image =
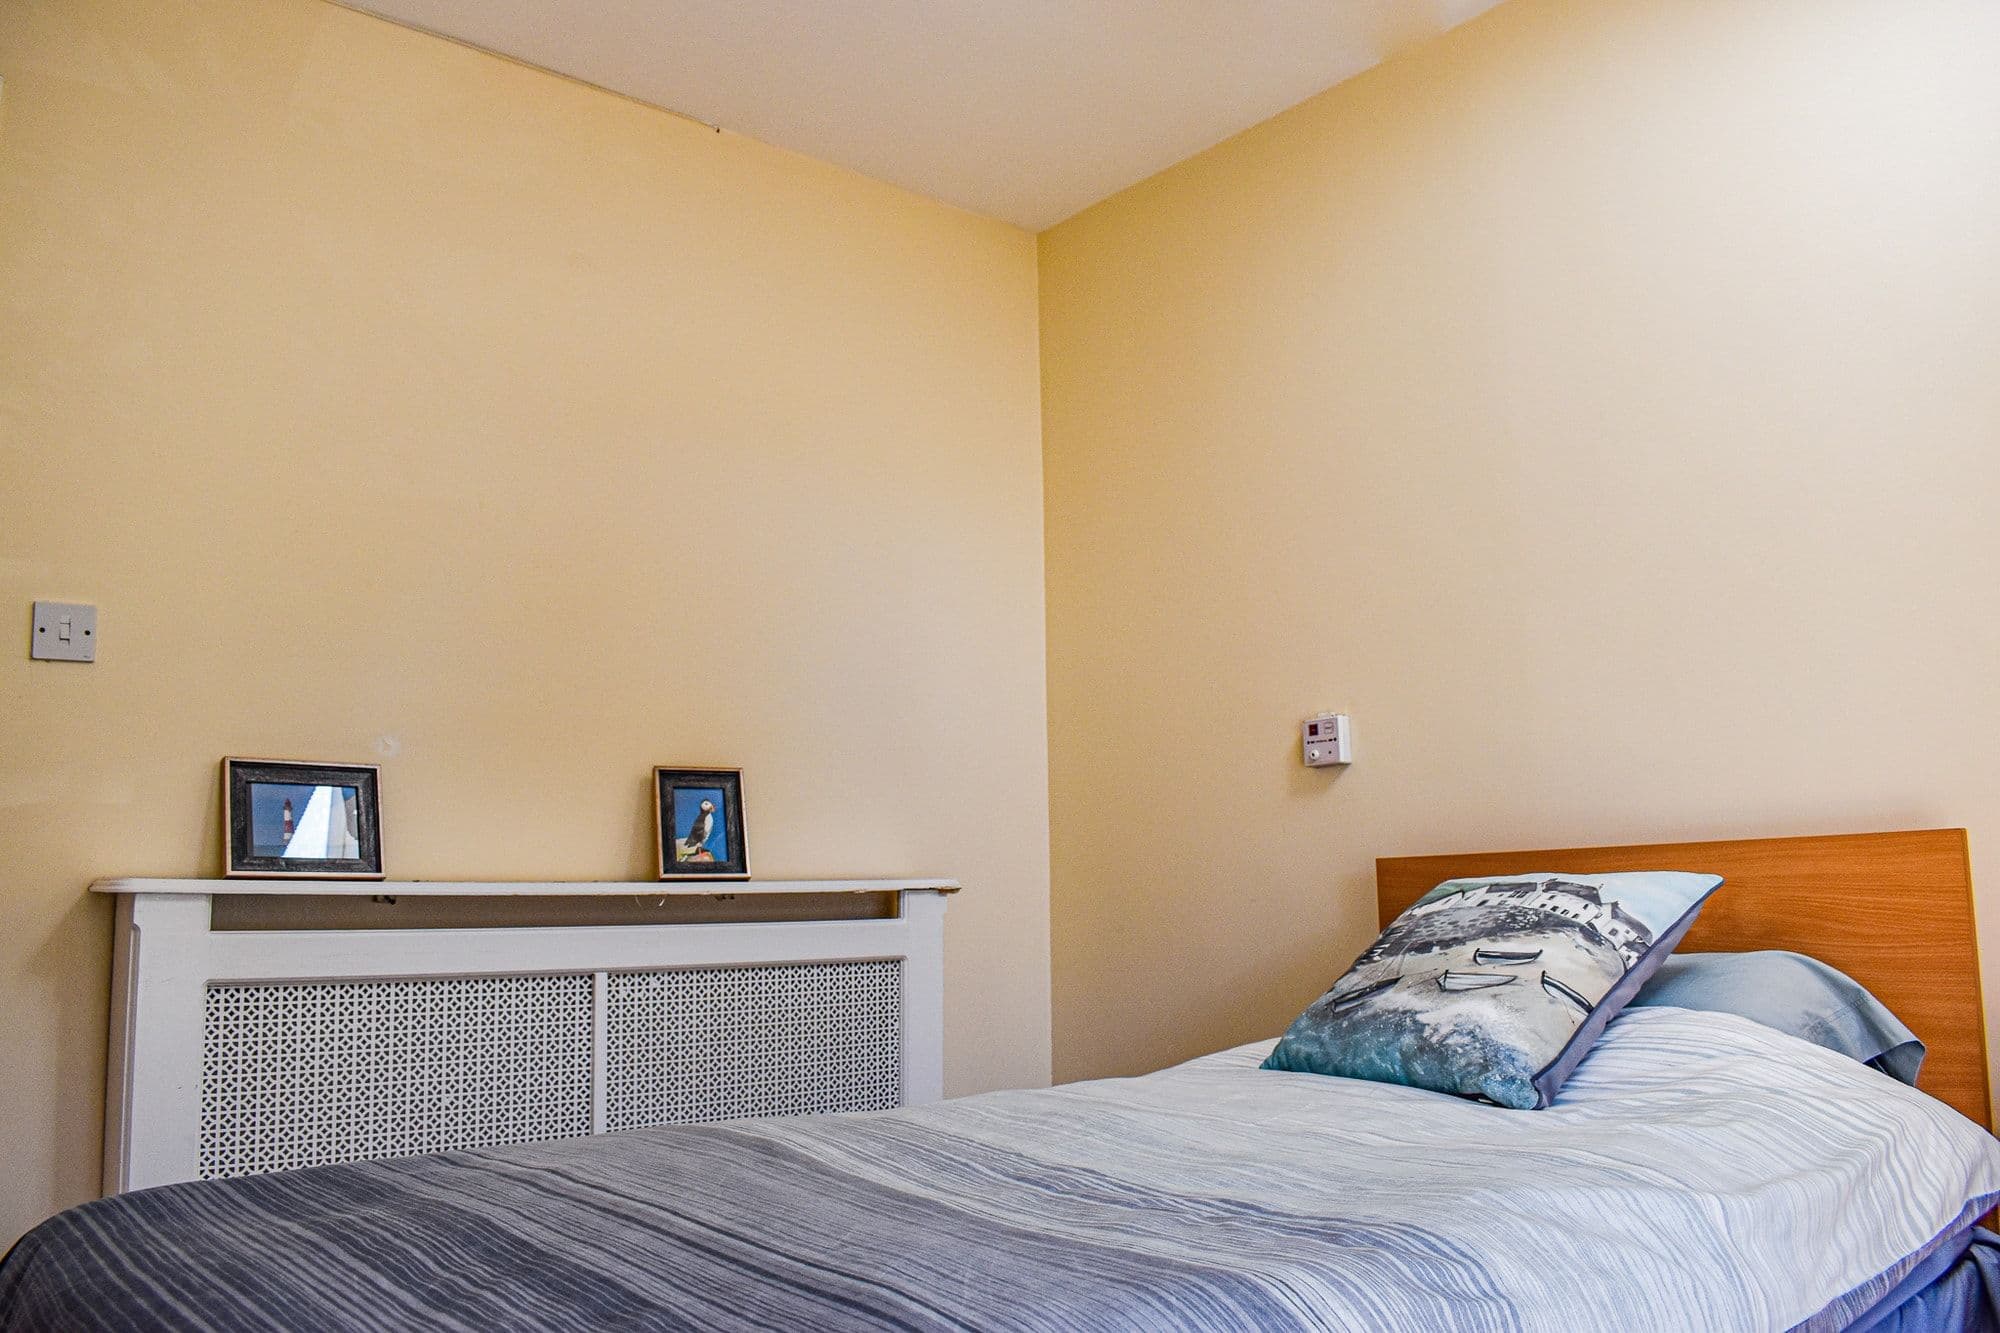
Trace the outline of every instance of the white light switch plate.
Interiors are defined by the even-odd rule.
[[[97,609],[94,605],[39,601],[33,603],[33,624],[31,634],[31,658],[46,660],[91,662],[95,660],[96,646]]]

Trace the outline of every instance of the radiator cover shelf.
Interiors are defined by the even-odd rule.
[[[106,1139],[106,1192],[191,1180],[718,1119],[877,1109],[934,1100],[942,1093],[942,892],[904,889],[895,919],[542,929],[213,932],[205,894],[121,895],[115,953]]]

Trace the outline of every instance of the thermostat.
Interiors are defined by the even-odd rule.
[[[1340,713],[1324,713],[1308,718],[1302,724],[1301,735],[1304,764],[1313,767],[1343,765],[1352,763],[1351,724],[1348,715]]]

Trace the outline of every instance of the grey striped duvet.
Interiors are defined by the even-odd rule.
[[[1842,1326],[2000,1187],[2000,1146],[1944,1106],[1842,1057],[1729,1016],[1650,1008],[1621,1016],[1548,1111],[1514,1112],[1409,1089],[1256,1069],[1269,1042],[1209,1057],[1147,1077],[984,1096],[895,1112],[643,1131],[592,1139],[345,1166],[142,1192],[69,1210],[29,1235],[0,1268],[0,1328],[895,1329],[1774,1329]]]

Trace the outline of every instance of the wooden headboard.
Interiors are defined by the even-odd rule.
[[[1986,1038],[1965,829],[1383,858],[1376,862],[1378,911],[1383,925],[1444,879],[1546,871],[1598,873],[1652,869],[1715,873],[1726,878],[1680,947],[1682,951],[1790,950],[1819,958],[1862,983],[1916,1032],[1929,1048],[1918,1086],[1984,1126],[1991,1126]]]

